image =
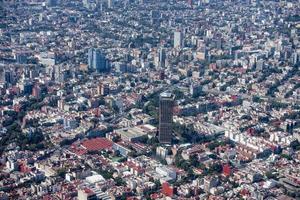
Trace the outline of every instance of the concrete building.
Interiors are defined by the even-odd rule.
[[[169,93],[163,93],[160,95],[159,106],[159,139],[160,143],[171,143],[172,139],[172,131],[173,113],[173,109],[175,97],[173,94]]]
[[[183,33],[180,31],[175,31],[174,34],[174,48],[182,48],[184,46],[183,41]]]
[[[106,59],[105,55],[98,49],[91,48],[88,52],[88,64],[89,68],[97,71],[98,72],[104,72],[109,71],[110,67],[109,68],[109,63],[108,59]]]
[[[97,198],[96,194],[91,190],[86,188],[87,189],[78,190],[78,200],[96,200]]]

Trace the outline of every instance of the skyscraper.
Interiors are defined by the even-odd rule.
[[[59,3],[59,1],[57,0],[48,0],[47,3],[48,6],[51,7],[57,6]]]
[[[175,97],[173,94],[165,92],[160,95],[159,104],[159,142],[161,143],[165,143],[170,144],[172,140],[172,131],[173,113],[173,109]]]
[[[183,35],[181,31],[175,31],[174,34],[174,48],[182,48],[183,46]]]
[[[156,10],[151,10],[150,13],[151,19],[151,23],[154,24],[158,24],[160,20],[161,16],[160,11]]]
[[[98,72],[104,72],[109,71],[109,62],[106,58],[104,54],[98,49],[91,48],[88,52],[88,63],[89,69],[93,69],[97,71]]]
[[[91,69],[93,68],[93,53],[94,49],[92,48],[91,47],[88,51],[88,68]]]
[[[159,51],[159,67],[161,68],[165,68],[166,56],[165,49],[164,48],[160,48]]]
[[[33,96],[38,99],[41,97],[41,89],[39,85],[35,85],[32,90],[32,96]]]
[[[13,75],[11,71],[5,70],[3,74],[3,79],[5,83],[10,84],[13,82]]]
[[[105,57],[100,51],[101,50],[98,49],[94,50],[93,55],[93,66],[96,70],[98,72],[103,72],[107,71],[108,67],[108,63],[106,58]]]
[[[108,95],[110,91],[109,84],[105,83],[100,83],[102,84],[99,84],[97,89],[98,91],[98,95],[100,95],[104,96]]]
[[[113,8],[113,4],[114,4],[113,0],[108,0],[107,3],[108,8],[111,9]]]

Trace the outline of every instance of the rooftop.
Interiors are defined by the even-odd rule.
[[[93,139],[86,140],[82,142],[82,146],[89,151],[97,151],[106,149],[110,149],[114,143],[109,140],[105,138],[95,138]]]

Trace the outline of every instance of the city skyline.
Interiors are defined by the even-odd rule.
[[[89,200],[233,200],[237,199],[252,200],[298,200],[300,196],[300,0],[70,0],[0,0],[0,200]]]

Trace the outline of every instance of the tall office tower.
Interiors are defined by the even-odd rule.
[[[109,62],[106,58],[104,54],[98,49],[92,49],[94,48],[90,49],[89,48],[88,55],[88,63],[89,69],[93,69],[97,71],[98,72],[105,72],[110,70],[109,63]]]
[[[3,74],[4,77],[3,78],[4,82],[8,84],[11,84],[13,81],[13,75],[11,71],[9,71],[5,70]]]
[[[151,10],[150,13],[151,19],[151,23],[154,24],[158,24],[160,20],[161,16],[161,15],[160,11],[156,10]]]
[[[35,85],[32,90],[32,96],[33,96],[38,99],[41,97],[41,89],[39,85]]]
[[[102,13],[104,9],[103,2],[102,1],[98,3],[99,7],[99,9]]]
[[[159,78],[160,80],[164,80],[165,78],[165,73],[162,69],[162,71],[160,71]]]
[[[109,84],[105,83],[102,83],[98,85],[97,90],[98,95],[105,96],[109,94],[110,90]]]
[[[174,48],[182,48],[183,46],[183,35],[181,31],[175,31],[174,34]]]
[[[26,79],[22,81],[19,86],[20,90],[22,93],[22,94],[26,95],[30,95],[32,94],[33,84],[32,82],[27,79]]]
[[[107,0],[107,4],[109,9],[113,8],[113,2],[114,4],[113,0]]]
[[[159,142],[162,143],[170,144],[172,140],[172,131],[173,113],[173,109],[175,98],[175,97],[173,94],[165,92],[160,95],[159,104]]]
[[[88,50],[88,67],[89,69],[93,69],[93,54],[94,50],[95,49],[91,48]]]
[[[58,0],[48,0],[47,3],[48,6],[51,7],[56,6],[60,3],[59,2]]]
[[[16,51],[15,56],[17,63],[22,64],[26,64],[27,62],[27,57],[29,57],[25,54],[27,53],[21,52],[17,52]]]
[[[89,3],[89,1],[87,0],[82,0],[82,3],[84,7],[87,7]]]
[[[160,48],[159,51],[159,68],[165,68],[166,57],[166,53],[164,48]]]
[[[150,13],[152,19],[159,19],[161,16],[160,11],[158,10],[151,10]]]
[[[94,200],[98,199],[96,195],[92,190],[88,189],[82,189],[78,190],[78,200]]]
[[[292,52],[291,60],[293,65],[297,65],[296,64],[298,61],[299,57],[297,53],[298,52],[294,52],[293,54]]]
[[[109,71],[109,63],[104,54],[101,53],[98,49],[94,51],[93,56],[93,62],[94,68],[95,68],[97,72],[104,72]]]

